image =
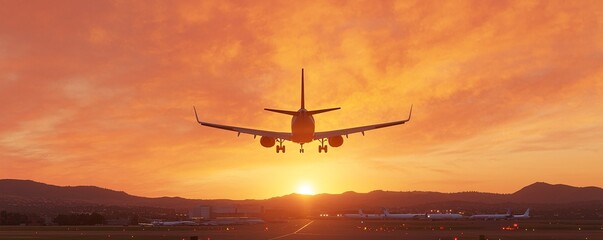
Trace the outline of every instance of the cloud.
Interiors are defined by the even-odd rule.
[[[359,1],[343,5],[338,1],[293,3],[267,2],[248,4],[235,1],[217,2],[113,2],[42,1],[36,2],[6,2],[0,12],[0,100],[3,113],[0,117],[0,165],[0,177],[29,178],[65,185],[99,185],[143,195],[161,196],[261,198],[290,193],[295,188],[272,183],[276,174],[292,185],[299,180],[286,177],[305,165],[336,168],[340,175],[325,171],[311,175],[313,182],[328,185],[323,191],[340,192],[350,190],[393,189],[402,183],[447,191],[462,190],[444,182],[462,177],[458,172],[478,169],[486,174],[498,171],[499,164],[527,158],[546,159],[551,156],[540,151],[561,149],[589,161],[596,158],[603,118],[594,109],[602,99],[603,87],[601,80],[603,50],[599,4],[586,2],[482,2],[445,3],[430,1],[380,2]],[[299,102],[299,70],[306,68],[306,96],[308,108],[341,106],[343,110],[316,116],[317,129],[323,130],[405,119],[409,105],[414,104],[413,120],[406,125],[351,136],[340,149],[330,149],[329,155],[314,154],[316,145],[307,143],[305,155],[293,155],[297,147],[289,142],[287,155],[275,155],[273,149],[264,149],[250,137],[195,125],[191,107],[196,104],[203,119],[212,122],[287,132],[290,118],[261,111],[263,107],[297,109]],[[437,180],[416,174],[387,181],[363,177],[357,183],[357,189],[338,178],[414,172],[438,174]],[[482,191],[504,191],[495,180],[478,184]],[[251,189],[263,186],[259,192],[245,192],[228,188],[229,184]],[[584,171],[584,177],[598,174],[568,163],[566,168]],[[518,175],[515,187],[533,181]],[[543,179],[553,178],[555,171],[535,175]],[[190,195],[186,189],[197,187],[205,189]],[[140,187],[166,185],[156,190]],[[582,185],[603,185],[595,180]],[[530,160],[531,168],[540,164]],[[351,162],[338,167],[333,164]]]

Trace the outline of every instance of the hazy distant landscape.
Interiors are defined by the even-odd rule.
[[[293,194],[259,200],[197,199],[189,199],[173,197],[150,198],[130,195],[124,192],[92,186],[55,186],[27,180],[0,179],[0,210],[23,213],[32,213],[48,216],[76,212],[101,212],[107,215],[153,217],[176,218],[178,213],[187,213],[190,208],[201,205],[215,206],[234,205],[260,205],[267,212],[277,212],[279,217],[314,217],[321,213],[339,213],[354,212],[360,209],[370,212],[379,212],[384,207],[397,212],[423,212],[431,210],[451,210],[468,214],[503,212],[509,207],[519,213],[527,208],[533,209],[534,217],[557,218],[578,218],[597,219],[603,217],[603,189],[596,187],[574,187],[560,184],[554,185],[540,182],[529,185],[511,194],[482,193],[478,192],[445,193],[416,191],[408,192],[374,191],[367,193],[346,192],[341,194],[328,194],[306,195]]]

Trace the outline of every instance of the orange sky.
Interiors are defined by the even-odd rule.
[[[536,181],[584,186],[603,186],[603,16],[601,1],[330,1],[16,1],[0,1],[0,178],[31,179],[56,185],[95,185],[143,196],[180,196],[190,198],[265,198],[292,193],[302,183],[312,184],[316,192],[339,193],[350,190],[362,192],[374,190],[431,190],[448,192],[470,190],[509,193]],[[258,138],[199,126],[195,121],[191,106],[196,105],[204,121],[288,132],[291,117],[262,111],[264,107],[298,110],[300,68],[306,68],[306,108],[343,107],[338,111],[315,116],[318,131],[405,119],[410,104],[414,104],[413,120],[405,125],[350,136],[342,147],[318,155],[316,142],[306,145],[306,154],[298,154],[296,145],[288,142],[286,155],[260,146]]]

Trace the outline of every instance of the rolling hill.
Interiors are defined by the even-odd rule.
[[[565,204],[581,202],[603,201],[603,189],[598,187],[576,187],[558,184],[554,185],[540,182],[529,185],[512,194],[504,194],[473,192],[445,193],[416,191],[404,192],[382,191],[374,191],[367,193],[346,192],[341,194],[320,194],[312,196],[293,194],[261,200],[239,200],[217,199],[206,200],[200,199],[188,199],[177,197],[150,198],[130,195],[122,191],[116,191],[93,186],[55,186],[28,180],[1,179],[0,184],[0,204],[28,204],[34,202],[52,204],[91,204],[113,206],[141,206],[184,209],[199,205],[252,204],[262,205],[266,209],[304,209],[308,210],[372,208],[388,207],[403,208],[421,205],[456,202],[461,203],[501,204]]]

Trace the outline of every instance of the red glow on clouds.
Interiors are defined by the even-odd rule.
[[[300,181],[312,181],[316,192],[370,191],[375,189],[459,191],[470,190],[509,192],[536,181],[582,185],[603,185],[599,174],[603,133],[603,81],[603,21],[599,15],[603,6],[596,1],[498,2],[473,1],[444,3],[425,1],[383,2],[363,1],[343,4],[337,1],[293,3],[263,2],[114,1],[87,2],[69,1],[1,1],[0,18],[0,178],[30,179],[61,185],[96,185],[146,196],[175,195],[194,198],[265,198],[294,192]],[[260,146],[258,139],[196,125],[191,105],[196,105],[205,121],[287,132],[290,118],[262,111],[264,107],[296,109],[299,103],[299,70],[306,68],[306,104],[308,108],[343,107],[340,111],[317,116],[317,131],[405,119],[409,105],[414,104],[413,120],[409,124],[350,136],[340,148],[318,155],[315,144],[306,144],[303,156],[294,151],[279,155]],[[288,150],[299,147],[288,142]]]

